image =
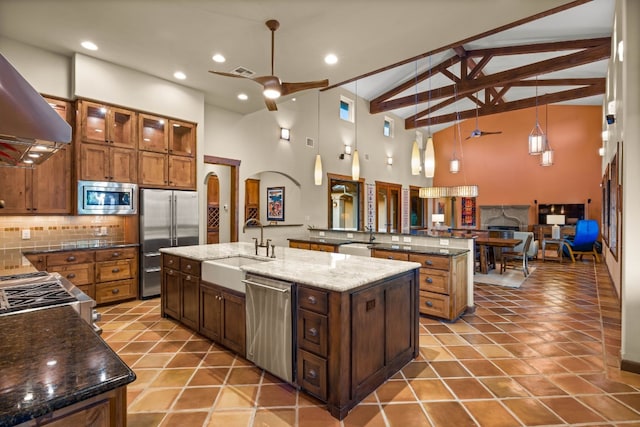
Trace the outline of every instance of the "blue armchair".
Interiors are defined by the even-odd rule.
[[[599,262],[599,257],[597,252],[595,243],[599,235],[599,231],[598,222],[595,220],[577,220],[575,236],[571,239],[565,239],[565,244],[563,246],[564,255],[569,256],[575,263],[575,257],[579,256],[581,260],[583,255],[593,255],[596,262]]]

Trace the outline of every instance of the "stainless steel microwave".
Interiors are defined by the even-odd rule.
[[[80,215],[88,214],[101,215],[128,215],[137,213],[138,185],[131,183],[124,183],[89,181],[78,181],[78,188],[77,197],[78,201],[77,212]]]

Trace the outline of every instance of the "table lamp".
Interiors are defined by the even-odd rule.
[[[431,218],[433,223],[435,223],[435,227],[437,230],[440,226],[440,223],[444,222],[444,214],[432,214]]]
[[[564,225],[565,223],[565,215],[547,215],[547,223],[548,225],[552,225],[552,239],[560,239],[560,229],[559,225]]]

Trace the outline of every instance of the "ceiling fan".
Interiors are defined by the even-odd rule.
[[[471,135],[464,139],[467,140],[471,138],[478,138],[486,135],[497,134],[501,134],[502,132],[503,131],[498,131],[490,132],[482,131],[479,129],[478,118],[478,101],[476,101],[476,124],[475,128],[471,133]]]
[[[230,73],[221,72],[210,70],[211,73],[228,77],[245,78],[255,81],[263,86],[264,101],[269,111],[277,111],[275,100],[281,96],[285,96],[297,92],[310,89],[327,87],[329,83],[328,79],[306,82],[294,82],[296,83],[282,82],[274,73],[274,38],[275,32],[280,26],[279,21],[272,19],[265,22],[265,24],[271,32],[271,75],[252,77],[248,77]]]

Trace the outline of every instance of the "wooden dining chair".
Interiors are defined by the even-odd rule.
[[[527,277],[529,273],[528,268],[528,258],[527,254],[532,241],[533,237],[532,233],[528,233],[525,241],[522,247],[521,251],[504,251],[502,254],[502,260],[501,264],[500,273],[503,274],[506,270],[508,268],[522,269],[524,276]]]

